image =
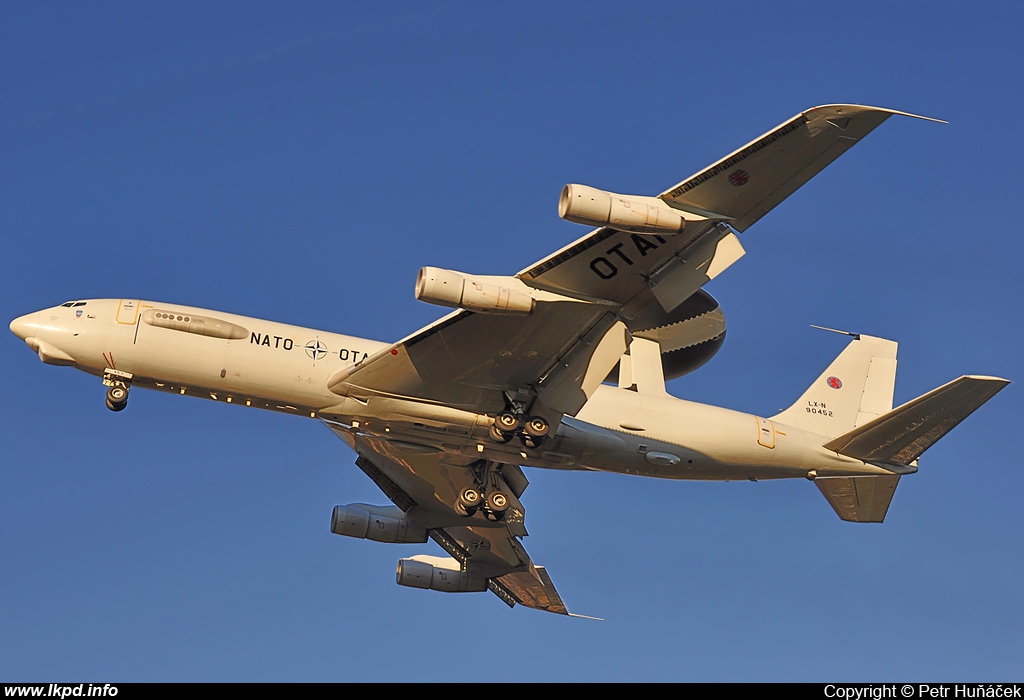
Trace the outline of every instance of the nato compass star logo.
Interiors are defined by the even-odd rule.
[[[322,359],[328,354],[327,346],[317,339],[315,340],[311,340],[304,346],[307,355],[315,361]]]

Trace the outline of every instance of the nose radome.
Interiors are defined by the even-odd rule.
[[[13,320],[10,324],[10,330],[21,339],[26,340],[35,335],[37,325],[36,318],[38,313],[33,313],[22,316]]]

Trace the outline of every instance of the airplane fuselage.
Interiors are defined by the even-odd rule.
[[[602,384],[576,417],[566,417],[539,447],[528,447],[518,441],[501,445],[486,437],[494,418],[403,397],[339,395],[328,389],[332,376],[390,347],[387,343],[193,307],[128,299],[74,301],[16,319],[10,327],[49,364],[68,365],[98,377],[114,372],[130,375],[130,385],[309,417],[407,443],[425,445],[450,453],[536,467],[606,471],[676,479],[725,480],[888,474],[892,471],[824,449],[822,436],[753,415],[656,394],[646,394]]]

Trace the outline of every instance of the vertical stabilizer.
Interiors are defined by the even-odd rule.
[[[659,395],[667,395],[663,370],[660,346],[658,342],[637,337],[633,337],[628,348],[628,354],[621,355],[619,377],[619,387],[632,390],[642,394]]]
[[[889,412],[892,408],[897,360],[897,342],[861,334],[853,336],[852,341],[792,406],[775,417],[775,421],[830,437],[836,437]]]

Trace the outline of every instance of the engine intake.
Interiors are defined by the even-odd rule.
[[[519,281],[514,278],[491,277],[487,278],[474,278],[459,272],[432,267],[422,267],[419,273],[416,284],[416,298],[422,301],[448,307],[465,309],[479,312],[505,314],[529,314],[534,308],[535,300],[527,293],[514,288]]]
[[[393,506],[374,506],[360,503],[341,506],[335,506],[332,514],[331,531],[335,534],[387,543],[421,543],[427,541],[427,530],[423,527],[410,523],[401,509]]]
[[[455,559],[448,557],[437,557],[425,555],[418,555],[413,557],[399,560],[396,571],[396,582],[403,586],[447,592],[479,592],[487,589],[487,579],[481,576],[473,576],[467,571],[463,571]]]
[[[684,229],[686,221],[681,213],[657,197],[630,196],[617,194],[578,184],[568,184],[563,189],[559,200],[558,213],[561,218],[576,223],[610,228],[628,232],[676,235]]]

